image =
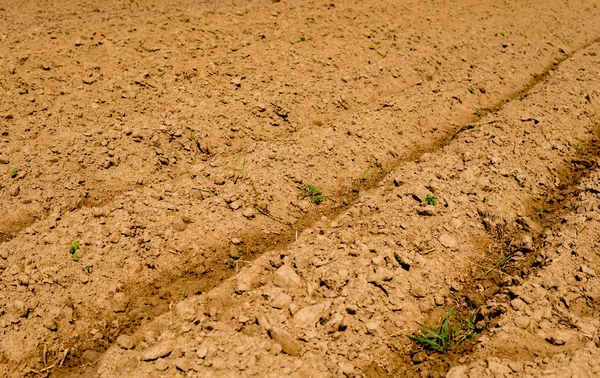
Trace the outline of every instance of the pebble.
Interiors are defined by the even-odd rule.
[[[545,339],[549,342],[554,345],[558,346],[563,345],[567,343],[571,337],[571,335],[563,331],[557,331],[556,333]]]
[[[142,352],[141,357],[142,361],[148,361],[155,360],[159,358],[164,357],[170,354],[174,350],[173,344],[169,341],[164,341],[153,346]]]
[[[524,252],[529,252],[533,251],[534,248],[533,239],[530,235],[523,235],[521,239],[521,243],[520,250]]]
[[[197,357],[201,359],[204,359],[208,353],[208,347],[204,345],[205,346],[201,346],[196,352]]]
[[[294,270],[290,265],[285,264],[280,267],[274,274],[274,278],[273,283],[277,286],[283,288],[297,288],[302,286],[302,280],[298,274]]]
[[[515,323],[519,328],[526,329],[531,324],[531,320],[529,317],[525,316],[519,316],[515,318]]]
[[[354,365],[349,362],[345,361],[343,361],[339,363],[339,367],[342,374],[347,377],[351,378],[356,376],[356,370],[354,366]]]
[[[132,349],[135,347],[135,343],[134,338],[128,335],[119,335],[116,341],[119,346],[124,349]]]
[[[302,350],[302,346],[300,342],[285,331],[277,328],[272,328],[269,332],[270,337],[278,344],[281,345],[283,352],[291,356],[299,356]]]
[[[89,350],[86,350],[82,353],[81,358],[84,363],[94,363],[100,359],[101,355],[101,353],[97,352],[98,351],[87,349]]]
[[[410,292],[411,295],[417,298],[422,298],[426,296],[427,295],[427,291],[424,285],[413,285],[415,286],[411,287]]]
[[[183,231],[186,229],[186,225],[184,221],[180,218],[178,218],[174,220],[172,224],[172,227],[174,231],[179,232]]]
[[[278,309],[282,309],[287,307],[291,304],[292,300],[291,296],[285,293],[280,293],[274,297],[271,303],[271,306]]]
[[[11,190],[10,191],[10,195],[13,196],[17,196],[20,192],[20,186],[16,185],[18,186],[13,186]]]
[[[458,242],[456,238],[454,236],[447,233],[444,233],[440,235],[438,239],[441,244],[445,247],[450,249],[455,250],[458,248]]]
[[[242,205],[240,201],[234,201],[230,203],[229,206],[232,210],[238,210]]]
[[[256,213],[255,209],[250,207],[244,209],[242,214],[245,218],[250,219],[254,218]]]
[[[191,369],[189,361],[185,358],[179,358],[175,360],[175,364],[176,368],[184,372],[188,372]]]
[[[305,307],[298,311],[293,317],[295,325],[300,328],[311,328],[316,326],[316,324],[320,319],[324,311],[330,307],[330,303],[326,302],[317,304]]]

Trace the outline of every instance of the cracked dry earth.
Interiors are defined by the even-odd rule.
[[[342,1],[86,1],[0,2],[0,272],[0,376],[101,377],[591,377],[600,376],[600,138],[600,4],[594,1]],[[473,314],[477,336],[442,354],[411,341],[421,323],[435,325],[451,307],[461,314]],[[308,183],[323,190],[322,203],[298,194]]]

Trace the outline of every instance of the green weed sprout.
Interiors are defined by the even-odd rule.
[[[425,198],[425,203],[429,205],[435,206],[437,203],[437,197],[433,195],[429,194],[427,194],[427,195]]]

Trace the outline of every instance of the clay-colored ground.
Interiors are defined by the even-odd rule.
[[[489,0],[321,1],[10,1],[0,1],[0,376],[383,377],[600,376],[600,169],[598,165],[600,113],[600,5],[595,1],[493,1]],[[411,340],[422,323],[435,326],[450,308],[474,320],[477,336],[441,354]],[[322,191],[321,198],[308,192],[309,183]]]

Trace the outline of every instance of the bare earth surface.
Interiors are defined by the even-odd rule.
[[[595,1],[392,0],[327,2],[311,1],[13,1],[0,1],[0,376],[103,377],[538,377],[600,377],[600,5]],[[472,320],[477,335],[440,353],[412,340],[421,323],[436,326],[450,309]],[[321,197],[310,193],[309,184],[321,189]]]

